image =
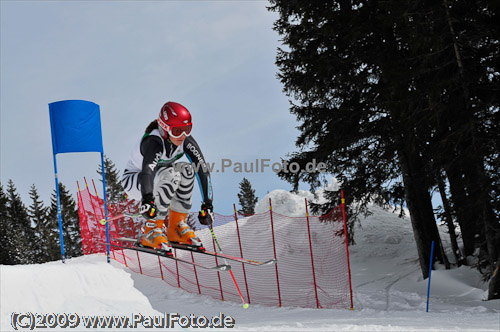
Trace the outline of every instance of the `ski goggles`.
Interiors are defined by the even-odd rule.
[[[158,121],[160,132],[165,139],[166,137],[165,133],[168,133],[168,135],[174,138],[179,138],[183,135],[186,137],[190,136],[192,128],[192,123],[187,124],[185,125],[175,126],[171,126],[167,125],[161,121]]]

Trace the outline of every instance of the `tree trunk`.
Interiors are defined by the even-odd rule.
[[[490,278],[488,293],[488,300],[499,299],[500,299],[500,259],[498,259],[497,262],[496,267],[494,271],[491,280]]]
[[[491,208],[491,205],[485,203],[483,205],[484,225],[484,230],[488,252],[488,256],[490,261],[493,265],[500,260],[500,256],[499,252],[500,248],[500,226],[498,222],[495,218],[494,213]]]
[[[402,138],[402,142],[399,144],[401,148],[398,150],[399,162],[402,172],[406,199],[418,252],[419,260],[422,273],[425,280],[428,276],[429,272],[430,256],[432,240],[436,245],[440,247],[440,239],[433,211],[431,199],[426,181],[427,176],[425,170],[418,154],[414,152],[415,148],[408,141],[410,140]],[[444,261],[440,250],[435,250],[435,254],[439,260]]]
[[[476,162],[476,167],[474,168],[476,181],[476,185],[478,188],[479,210],[480,219],[482,222],[482,227],[481,232],[485,241],[485,246],[487,250],[489,263],[494,267],[499,259],[500,243],[500,226],[498,218],[496,217],[491,203],[491,199],[489,194],[491,186],[491,180],[487,175],[485,171],[481,159],[481,163]]]
[[[478,202],[477,207],[481,211],[476,211],[479,216],[481,229],[479,230],[486,243],[489,262],[493,265],[498,264],[500,247],[500,229],[498,217],[495,217],[491,203],[491,199],[489,195],[491,184],[491,180],[487,175],[484,168],[484,162],[480,147],[475,138],[471,136],[472,156],[462,156],[471,166],[471,168],[465,168],[466,172],[465,176],[469,179],[467,184],[474,199]],[[464,78],[464,65],[457,36],[453,26],[453,21],[449,9],[448,0],[443,0],[447,20],[455,52],[455,59],[457,64],[463,95],[464,108],[466,117],[462,117],[464,121],[473,125],[469,131],[474,135],[478,132],[475,126],[475,121],[471,107],[469,97],[469,89]],[[467,172],[470,171],[469,177]]]
[[[444,180],[442,174],[439,174],[437,178],[440,195],[443,203],[444,213],[445,220],[447,225],[450,237],[452,249],[457,266],[460,266],[462,264],[461,260],[462,260],[460,252],[458,245],[457,238],[455,231],[455,227],[453,223],[453,218],[452,216],[450,204],[446,195],[445,186]]]
[[[476,218],[472,217],[473,209],[469,206],[469,202],[463,181],[461,177],[461,172],[454,167],[451,167],[446,171],[450,186],[450,191],[455,211],[460,228],[464,247],[464,258],[473,254],[475,245],[474,242],[476,231]]]

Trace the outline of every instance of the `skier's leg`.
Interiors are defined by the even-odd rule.
[[[143,235],[140,242],[145,246],[156,248],[162,248],[166,250],[171,250],[163,230],[165,217],[168,213],[169,204],[180,182],[180,174],[174,171],[172,167],[164,167],[158,169],[155,175],[153,192],[155,199],[155,204],[158,211],[156,220],[147,220],[142,227]]]
[[[167,232],[168,241],[192,245],[198,247],[202,246],[201,241],[195,236],[194,232],[187,223],[186,219],[191,207],[191,201],[192,191],[194,187],[194,181],[195,173],[190,163],[177,163],[175,169],[179,171],[180,177],[180,182],[178,188],[175,192],[170,204],[169,221]]]
[[[194,183],[195,173],[190,163],[181,162],[176,164],[175,168],[179,173],[180,181],[178,186],[173,196],[170,204],[170,208],[178,212],[184,213],[188,213],[190,211],[192,204],[191,200],[192,192],[194,187]]]
[[[155,203],[160,214],[163,218],[168,214],[168,210],[172,200],[178,188],[181,181],[181,174],[175,171],[174,167],[163,167],[158,169],[155,175],[154,182],[154,191]]]

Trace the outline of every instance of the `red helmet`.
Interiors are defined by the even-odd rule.
[[[178,103],[172,102],[168,102],[162,106],[158,119],[158,128],[160,133],[162,137],[166,139],[170,136],[177,138],[181,137],[182,135],[189,136],[192,128],[191,115],[189,111],[185,107]]]

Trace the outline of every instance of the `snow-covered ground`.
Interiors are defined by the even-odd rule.
[[[182,316],[200,317],[231,316],[234,320],[234,330],[249,331],[300,331],[304,330],[327,331],[500,331],[500,301],[484,301],[487,295],[487,284],[482,281],[477,271],[468,267],[450,270],[437,266],[437,270],[433,271],[429,312],[426,312],[427,280],[422,280],[409,218],[401,219],[392,213],[373,206],[373,214],[362,220],[361,225],[356,227],[355,239],[357,244],[350,247],[355,310],[284,308],[251,305],[247,310],[237,303],[223,302],[207,297],[190,294],[168,285],[161,280],[136,274],[117,262],[107,264],[104,256],[96,255],[71,259],[65,264],[55,262],[37,265],[11,266],[1,266],[1,331],[13,331],[12,320],[14,316],[19,330],[28,329],[31,318],[35,317],[35,323],[50,325],[53,317],[60,317],[59,325],[64,325],[64,319],[68,317],[68,330],[73,331],[104,330],[129,330],[124,328],[86,328],[83,319],[93,314],[100,317],[121,315],[130,318],[142,319],[147,325],[147,317],[163,318],[165,313],[177,313]],[[273,198],[273,209],[279,213],[300,215],[303,211],[303,199],[311,194],[306,192],[294,195],[278,190],[261,199],[264,205],[269,196]],[[176,324],[173,329],[144,328],[139,322],[135,330],[179,330],[192,329]],[[81,323],[75,328],[69,329],[77,314]],[[52,314],[43,322],[38,314]],[[442,233],[444,244],[449,248],[447,235]],[[22,315],[31,312],[33,317]]]

